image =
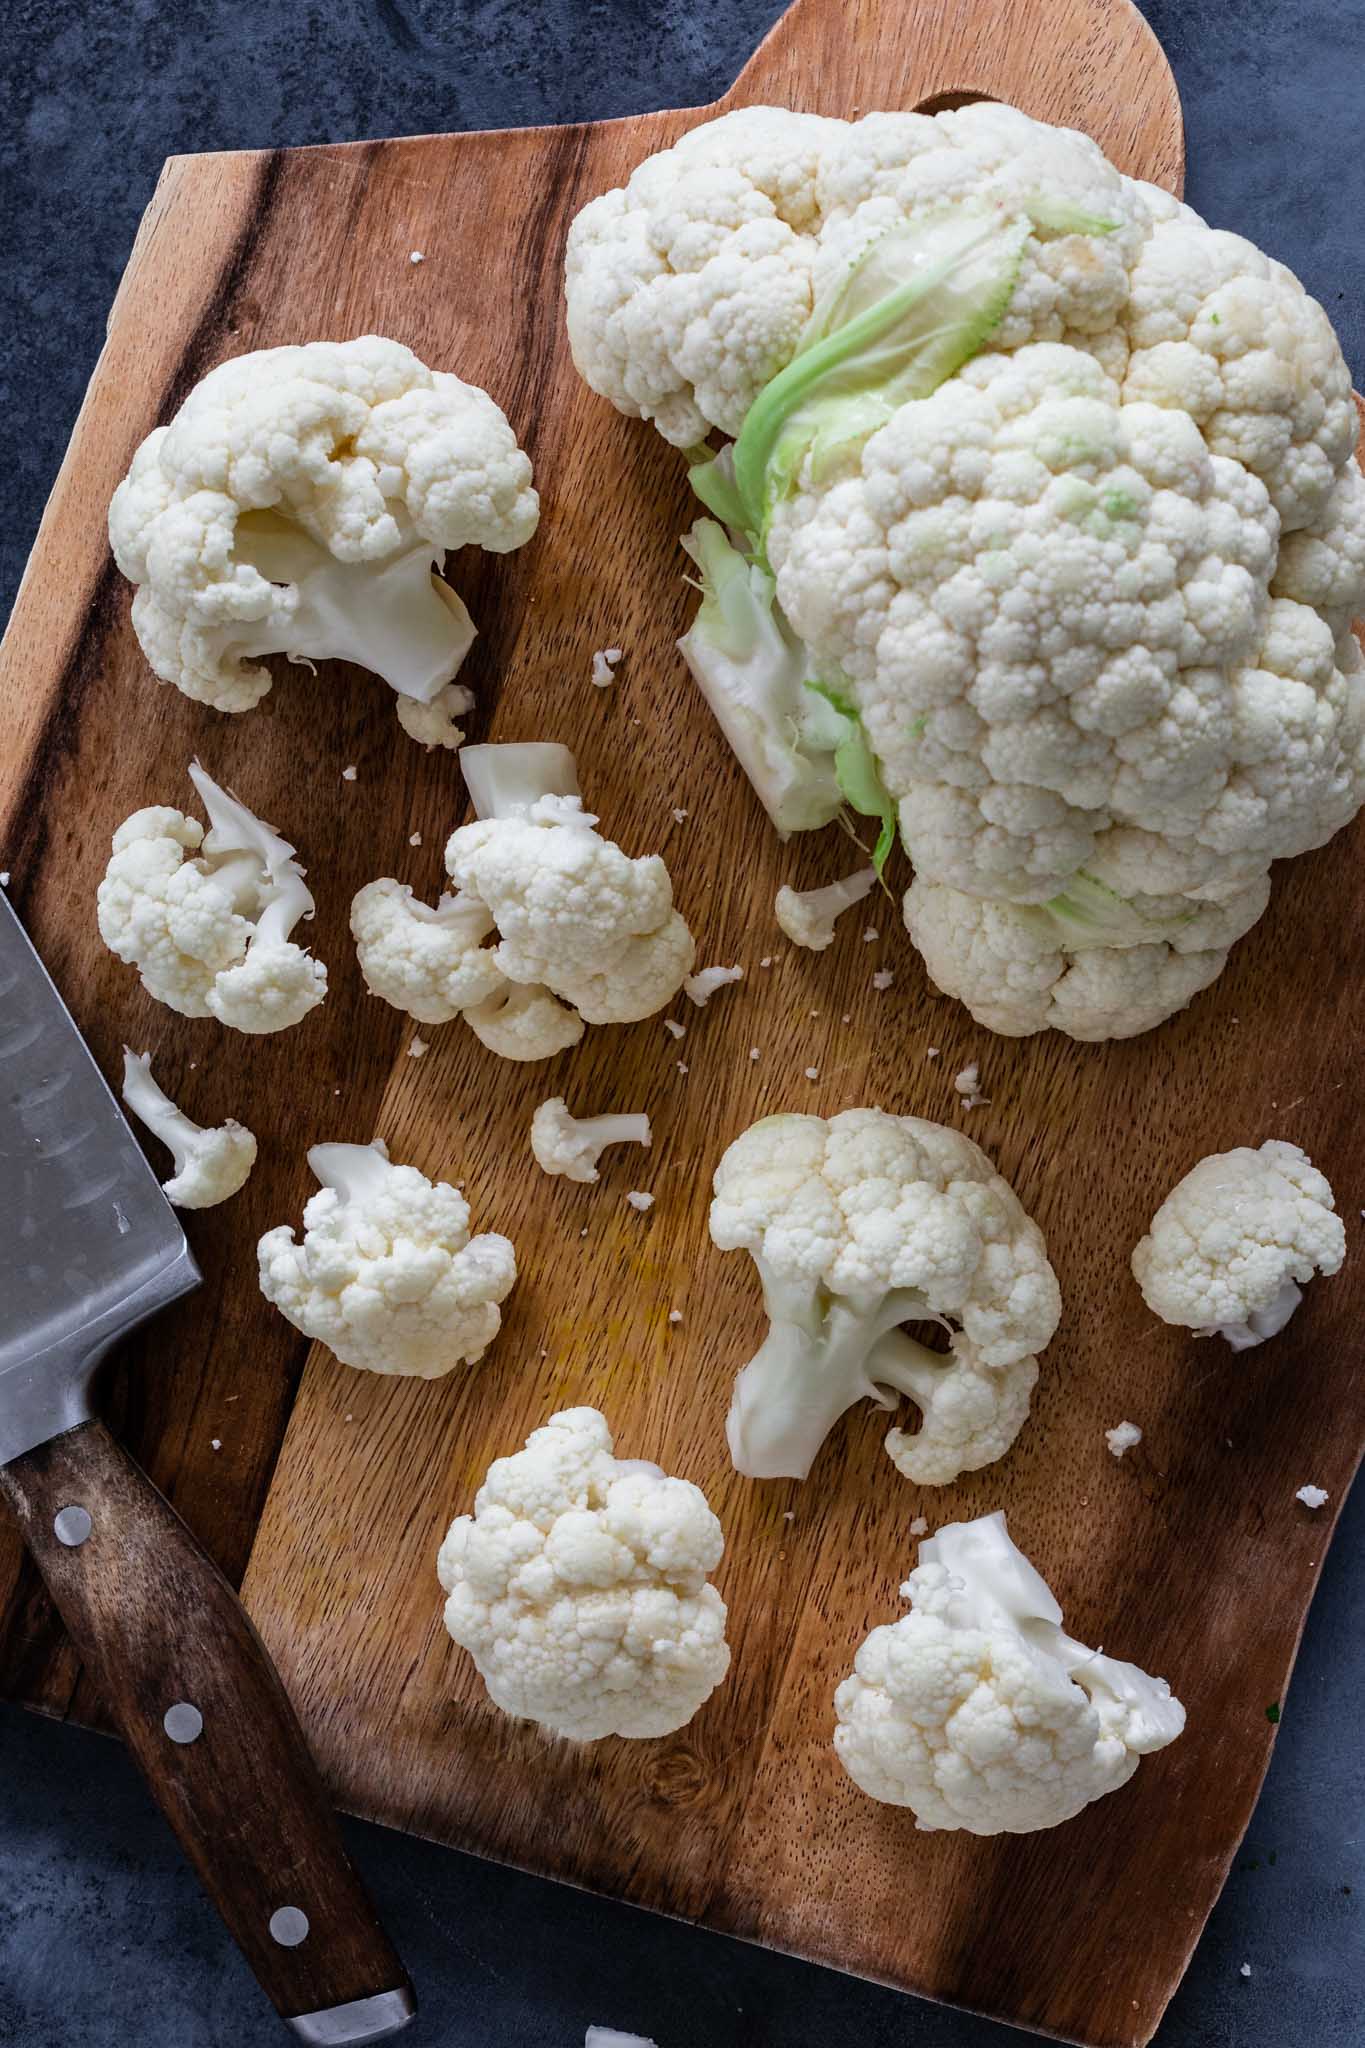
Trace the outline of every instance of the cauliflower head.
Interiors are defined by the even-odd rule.
[[[392,1164],[382,1140],[369,1145],[323,1144],[309,1150],[308,1163],[321,1186],[304,1208],[302,1241],[285,1225],[265,1233],[257,1248],[261,1291],[297,1329],[328,1347],[341,1363],[384,1374],[434,1378],[480,1358],[500,1329],[500,1305],[516,1280],[515,1252],[509,1239],[493,1232],[470,1237],[470,1207],[458,1188],[429,1180],[414,1167]]]
[[[450,373],[431,371],[404,345],[371,334],[342,344],[322,341],[249,353],[219,365],[195,386],[171,422],[146,437],[110,504],[110,542],[120,569],[136,586],[132,622],[157,677],[223,712],[249,711],[272,686],[260,657],[280,653],[302,663],[341,658],[373,670],[397,691],[403,728],[429,745],[459,746],[455,714],[469,707],[468,693],[448,688],[476,633],[463,602],[437,574],[447,551],[474,544],[499,553],[529,541],[539,518],[530,464],[493,399]]]
[[[853,1672],[835,1691],[835,1752],[852,1780],[874,1800],[911,1808],[921,1831],[960,1829],[978,1835],[1030,1833],[1060,1824],[1129,1780],[1143,1756],[1166,1746],[1182,1732],[1186,1714],[1164,1681],[1075,1641],[1062,1631],[1063,1612],[1043,1579],[1009,1537],[1002,1512],[970,1522],[949,1524],[919,1546],[917,1567],[901,1590],[912,1609],[896,1623],[875,1628],[857,1652]]]
[[[730,1662],[724,1601],[707,1579],[722,1558],[724,1535],[700,1488],[640,1460],[617,1460],[609,1427],[597,1410],[582,1407],[559,1413],[531,1434],[523,1450],[494,1462],[475,1498],[474,1512],[451,1523],[436,1564],[445,1594],[444,1624],[454,1641],[470,1652],[495,1705],[510,1716],[534,1720],[552,1734],[589,1742],[610,1736],[659,1737],[686,1725],[726,1674]]]
[[[98,928],[105,944],[119,959],[137,966],[146,992],[183,1016],[209,1017],[253,1035],[292,1027],[325,999],[327,968],[289,937],[297,922],[313,914],[314,902],[291,846],[208,776],[196,761],[188,772],[211,823],[209,830],[172,807],[154,806],[137,811],[118,828],[97,899]]]
[[[700,520],[685,544],[702,571],[704,600],[682,650],[728,741],[780,831],[816,829],[845,805],[881,819],[878,866],[898,832],[918,874],[906,920],[936,982],[992,1028],[1112,1038],[1151,1028],[1206,986],[1265,901],[1271,863],[1325,843],[1365,800],[1365,670],[1349,622],[1365,608],[1365,499],[1348,371],[1327,317],[1287,269],[1156,189],[1121,176],[1088,138],[987,102],[934,115],[874,114],[854,123],[745,108],[693,131],[579,214],[567,254],[570,341],[588,383],[689,451],[696,493],[726,526]],[[1114,913],[1057,945],[1019,910],[1061,911],[1091,890],[1109,892]],[[713,431],[734,438],[717,456],[701,445]],[[994,1000],[996,954],[1011,987]]]
[[[1272,1139],[1256,1149],[1242,1147],[1203,1158],[1166,1197],[1132,1256],[1132,1270],[1148,1307],[1165,1322],[1223,1338],[1235,1351],[1254,1347],[1280,1332],[1301,1302],[1301,1283],[1339,1271],[1345,1257],[1345,1232],[1329,1182],[1296,1144]]]
[[[1041,1233],[983,1151],[959,1131],[873,1109],[850,1109],[833,1116],[777,1115],[758,1121],[731,1144],[716,1170],[709,1231],[718,1248],[749,1250],[758,1269],[770,1328],[760,1349],[736,1379],[726,1432],[735,1469],[753,1477],[806,1477],[825,1437],[845,1410],[864,1398],[891,1410],[904,1395],[921,1410],[918,1432],[890,1431],[885,1446],[901,1473],[921,1485],[937,1485],[994,1462],[1009,1449],[1027,1417],[1040,1352],[1052,1338],[1060,1316],[1060,1294]],[[939,1353],[910,1338],[901,1325],[936,1321],[950,1334],[951,1350]]]

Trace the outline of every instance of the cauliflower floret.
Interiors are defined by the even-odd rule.
[[[465,899],[485,905],[500,935],[492,957],[510,982],[552,992],[590,1024],[634,1022],[654,1014],[676,994],[694,962],[692,935],[673,905],[670,877],[661,857],[631,858],[596,832],[597,819],[583,809],[572,756],[561,746],[498,746],[467,749],[464,769],[480,818],[453,833],[446,850],[446,867]]]
[[[873,1109],[851,1109],[830,1118],[784,1114],[760,1120],[731,1144],[716,1170],[709,1231],[719,1249],[747,1249],[758,1267],[770,1328],[762,1346],[736,1379],[726,1431],[735,1468],[751,1477],[806,1477],[825,1437],[843,1412],[863,1398],[892,1409],[902,1394],[916,1403],[923,1419],[917,1435],[891,1430],[885,1447],[904,1475],[933,1486],[995,1461],[1008,1450],[1026,1419],[1040,1350],[1050,1341],[1060,1316],[1060,1296],[1041,1233],[981,1149],[959,1131]],[[938,1321],[952,1336],[946,1356],[909,1338],[901,1324]]]
[[[576,1182],[593,1183],[599,1180],[598,1160],[602,1151],[610,1145],[632,1143],[648,1148],[652,1142],[649,1116],[637,1113],[609,1114],[583,1119],[574,1118],[562,1097],[553,1097],[540,1104],[534,1113],[531,1129],[531,1147],[537,1163],[548,1175],[566,1177]]]
[[[1077,1642],[1064,1634],[1062,1610],[1042,1578],[1009,1538],[1002,1512],[946,1526],[919,1546],[917,1567],[901,1590],[912,1609],[896,1623],[875,1628],[857,1652],[853,1673],[835,1692],[835,1751],[852,1780],[872,1798],[913,1810],[920,1831],[961,1829],[974,1834],[1028,1833],[1058,1825],[1129,1780],[1142,1757],[1166,1746],[1184,1730],[1185,1712],[1165,1681]]]
[[[211,823],[207,835],[198,822],[169,807],[148,807],[127,818],[114,835],[112,855],[98,893],[98,927],[105,944],[121,959],[139,968],[143,986],[155,999],[187,1017],[210,1017],[252,1035],[294,1026],[326,997],[327,969],[289,937],[297,922],[313,914],[314,902],[291,846],[209,777],[196,761],[188,772]]]
[[[1339,1271],[1345,1255],[1345,1233],[1329,1182],[1297,1145],[1272,1139],[1256,1150],[1245,1147],[1203,1158],[1166,1197],[1132,1256],[1132,1270],[1148,1307],[1164,1321],[1223,1339],[1236,1351],[1256,1346],[1283,1329],[1301,1300],[1300,1283]]]
[[[438,1025],[497,996],[508,985],[492,951],[483,944],[493,929],[493,918],[483,904],[463,896],[443,896],[433,909],[416,898],[410,886],[384,877],[363,887],[353,899],[350,922],[362,974],[370,991],[422,1024]]]
[[[584,1034],[584,1019],[573,1009],[566,1006],[545,988],[505,982],[500,990],[484,1002],[462,1013],[480,1041],[498,1056],[517,1061],[537,1061],[549,1058],[577,1044]]]
[[[443,1182],[432,1183],[414,1167],[391,1164],[383,1141],[367,1145],[331,1143],[312,1147],[308,1164],[322,1186],[304,1208],[302,1242],[285,1224],[266,1233],[257,1245],[261,1291],[305,1336],[325,1344],[342,1363],[384,1374],[434,1378],[480,1358],[501,1327],[500,1305],[517,1277],[511,1241],[495,1232],[469,1236],[470,1207],[459,1190]]]
[[[473,694],[465,685],[450,683],[445,685],[427,702],[402,694],[397,697],[396,710],[400,725],[409,736],[425,745],[429,752],[434,746],[458,751],[466,735],[457,721],[475,707]]]
[[[786,884],[777,891],[774,908],[776,919],[783,933],[795,944],[813,950],[824,950],[833,943],[837,920],[846,910],[865,899],[877,883],[876,868],[870,866],[824,886],[800,893]]]
[[[249,353],[220,364],[193,389],[172,422],[147,436],[110,505],[110,540],[119,568],[136,584],[132,622],[156,675],[222,712],[249,710],[272,686],[259,657],[277,652],[301,662],[343,658],[371,669],[399,692],[399,720],[426,744],[459,745],[453,714],[469,704],[446,691],[476,634],[462,600],[436,575],[447,551],[473,544],[504,553],[529,541],[539,518],[530,465],[499,408],[484,392],[447,373],[430,371],[404,345],[372,335],[344,343],[318,342]]]
[[[724,1545],[720,1526],[699,1488],[644,1461],[615,1459],[607,1421],[591,1408],[562,1411],[532,1433],[522,1451],[494,1462],[476,1496],[473,1514],[454,1520],[440,1549],[436,1570],[447,1596],[444,1623],[453,1639],[470,1652],[494,1703],[508,1715],[534,1720],[552,1734],[590,1742],[609,1735],[656,1738],[686,1725],[726,1674],[731,1656],[725,1640],[726,1607],[707,1577],[719,1563]]]
[[[209,1208],[230,1198],[244,1186],[257,1158],[256,1136],[232,1119],[215,1128],[202,1128],[185,1115],[157,1084],[151,1072],[151,1054],[136,1055],[126,1047],[121,1095],[127,1108],[174,1154],[175,1173],[162,1187],[170,1202],[187,1209]]]

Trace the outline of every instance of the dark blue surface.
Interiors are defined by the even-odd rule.
[[[781,7],[770,0],[190,0],[0,0],[0,465],[7,507],[0,538],[0,611],[7,608],[89,373],[138,217],[166,153],[615,115],[716,97]],[[1008,2031],[354,1823],[350,1842],[416,1978],[424,2012],[412,2048],[577,2048],[592,2020],[645,2031],[666,2048],[1004,2048]],[[3,1709],[0,1735],[0,2043],[25,2048],[274,2048],[284,2038],[116,1746]],[[1360,1840],[1365,1797],[1365,1495],[1347,1513],[1312,1616],[1265,1792],[1239,1862],[1160,2036],[1162,2048],[1357,2048],[1365,2039],[1365,1859]],[[1240,229],[1297,269],[1335,318],[1359,383],[1365,383],[1365,151],[1365,3],[1353,0],[1152,0],[1145,9],[1169,51],[1186,106],[1190,201],[1218,224]]]

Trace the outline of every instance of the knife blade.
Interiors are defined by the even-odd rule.
[[[0,1486],[64,1622],[190,1861],[294,2038],[315,2048],[374,2042],[401,2030],[417,2011],[410,1983],[346,1854],[325,1789],[277,1672],[234,1591],[160,1493],[91,1414],[94,1371],[115,1340],[197,1285],[200,1277],[181,1226],[76,1027],[7,900],[0,894]]]

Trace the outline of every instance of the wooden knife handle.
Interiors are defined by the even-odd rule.
[[[416,2012],[411,1987],[345,1852],[330,1802],[280,1679],[235,1593],[174,1510],[98,1421],[88,1421],[0,1468],[0,1484],[60,1613],[180,1843],[266,1992],[301,2041],[323,2044],[367,2043],[397,2031]]]

